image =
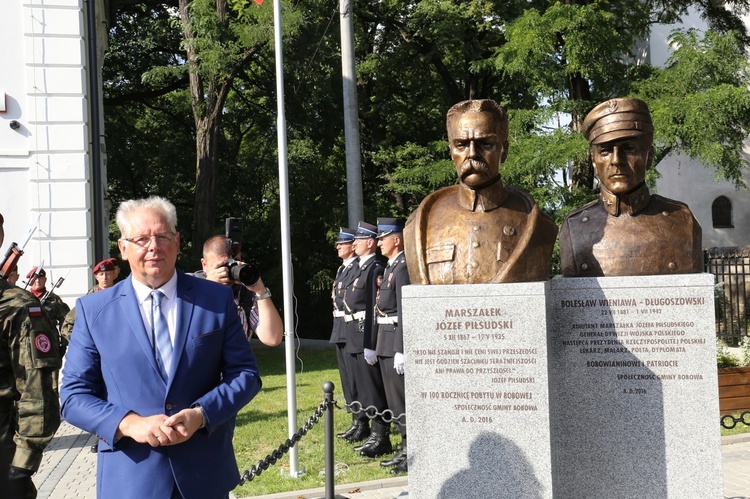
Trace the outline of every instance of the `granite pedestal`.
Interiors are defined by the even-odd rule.
[[[547,358],[546,283],[408,286],[402,289],[403,321],[406,360],[405,373],[409,447],[409,494],[418,498],[464,499],[502,497],[531,499],[552,497],[551,463]]]
[[[663,276],[555,279],[549,282],[550,370],[550,416],[552,423],[553,485],[556,498],[687,498],[706,499],[723,497],[713,294],[713,276],[708,273],[671,276]]]

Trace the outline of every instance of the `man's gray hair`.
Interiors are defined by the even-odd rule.
[[[177,219],[176,208],[171,202],[162,197],[156,196],[143,199],[137,199],[124,201],[119,206],[116,215],[116,221],[122,237],[131,237],[130,232],[132,228],[130,221],[130,217],[134,211],[143,210],[148,210],[161,213],[166,219],[168,225],[171,231],[176,231]]]

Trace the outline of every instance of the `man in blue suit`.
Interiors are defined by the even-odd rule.
[[[177,219],[174,205],[161,197],[122,202],[116,215],[122,238],[117,242],[123,258],[131,264],[131,277],[108,289],[82,297],[76,304],[77,316],[65,362],[64,383],[61,390],[62,414],[66,421],[98,436],[97,496],[101,498],[208,499],[226,498],[240,480],[232,445],[235,416],[260,390],[261,382],[252,349],[243,332],[230,287],[186,275],[175,268],[180,239],[176,229]]]

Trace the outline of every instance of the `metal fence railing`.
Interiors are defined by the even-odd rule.
[[[717,337],[730,346],[738,346],[742,339],[748,335],[748,322],[750,318],[750,310],[748,306],[748,298],[750,294],[750,247],[715,247],[704,249],[704,271],[715,275],[715,283],[716,331]]]

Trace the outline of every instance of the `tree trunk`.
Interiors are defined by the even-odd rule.
[[[217,205],[216,190],[216,181],[219,169],[218,154],[218,144],[221,127],[221,113],[213,111],[202,119],[196,119],[196,178],[194,208],[195,229],[193,234],[191,255],[196,258],[201,256],[203,243],[211,235],[216,222],[215,218]]]
[[[238,64],[230,70],[223,80],[212,79],[205,83],[197,68],[197,54],[188,42],[187,54],[191,100],[196,132],[196,178],[194,208],[194,228],[192,240],[191,256],[195,259],[201,256],[204,241],[212,235],[213,228],[217,223],[216,217],[217,203],[216,182],[219,168],[218,147],[221,132],[222,112],[234,78],[238,71],[242,69],[263,44],[250,48],[246,51]],[[179,9],[185,40],[191,40],[193,36],[190,27],[189,6],[190,0],[179,0]],[[219,0],[217,4],[218,14],[226,22],[225,2]]]
[[[578,188],[593,189],[594,181],[594,169],[591,160],[587,160],[574,163],[572,167],[571,178],[571,188]],[[591,96],[590,89],[588,81],[577,73],[569,78],[569,93],[571,101],[591,101]],[[582,124],[585,116],[578,106],[572,114],[572,128],[574,132],[580,133],[582,129]]]

